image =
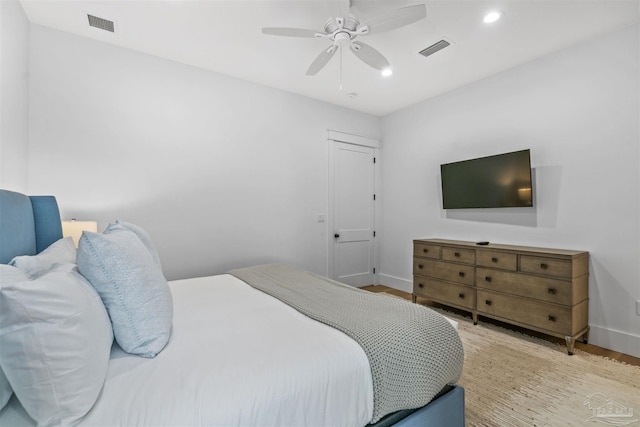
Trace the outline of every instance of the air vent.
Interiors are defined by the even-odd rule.
[[[449,46],[450,44],[449,42],[443,39],[426,48],[419,52],[423,56],[427,57]]]
[[[87,14],[89,25],[92,27],[111,32],[113,33],[115,29],[114,28],[114,22],[106,19],[102,18],[89,14]]]

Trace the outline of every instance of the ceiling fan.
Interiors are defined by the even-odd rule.
[[[347,47],[361,60],[368,65],[380,71],[390,70],[390,63],[379,51],[357,39],[361,36],[393,30],[413,23],[426,17],[426,9],[424,3],[395,9],[388,13],[372,19],[365,23],[361,23],[356,16],[349,14],[345,17],[329,18],[324,26],[324,32],[307,29],[275,27],[268,27],[262,28],[262,34],[295,37],[321,38],[329,40],[332,44],[321,52],[311,64],[306,73],[309,76],[317,74],[330,60],[339,48],[346,49]]]

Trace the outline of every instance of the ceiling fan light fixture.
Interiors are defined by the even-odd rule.
[[[484,15],[483,22],[488,24],[493,23],[501,19],[504,14],[505,13],[499,10],[493,10],[495,11],[491,11]]]
[[[352,40],[350,35],[346,32],[338,32],[334,37],[334,44],[340,47],[346,47],[350,45]]]
[[[381,71],[381,75],[384,77],[388,77],[392,75],[393,74],[393,70],[389,67],[386,68],[385,68]]]

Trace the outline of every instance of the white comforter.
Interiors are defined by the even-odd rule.
[[[106,381],[101,395],[93,408],[82,421],[82,425],[101,426],[167,425],[176,426],[200,425],[219,426],[241,425],[250,426],[354,426],[367,424],[372,417],[373,399],[371,373],[366,355],[356,342],[339,331],[310,319],[277,300],[254,289],[229,274],[170,282],[174,304],[174,319],[172,336],[166,348],[153,360],[126,354],[114,345]],[[26,422],[24,412],[14,397],[0,419],[3,426],[16,421]]]

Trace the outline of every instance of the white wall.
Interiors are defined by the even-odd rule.
[[[221,273],[235,267],[267,262],[288,262],[326,275],[327,253],[326,224],[317,224],[317,213],[327,214],[328,184],[328,128],[374,137],[380,135],[380,119],[292,94],[46,28],[32,24],[30,59],[30,110],[29,193],[56,194],[64,218],[97,219],[101,230],[109,221],[120,219],[140,224],[152,235],[162,258],[165,274],[169,279]]]
[[[383,118],[384,160],[382,164],[382,186],[381,280],[404,290],[412,289],[412,239],[433,237],[585,250],[590,251],[590,308],[591,340],[594,344],[640,356],[640,318],[635,313],[635,300],[640,299],[640,209],[639,28],[634,26],[529,63],[387,116]],[[526,208],[446,211],[442,209],[439,164],[527,148],[531,148],[534,177],[535,208]]]
[[[2,57],[0,64],[0,188],[18,191],[25,191],[27,184],[28,138],[28,63],[29,23],[23,10],[17,0],[2,0],[0,4],[0,50]]]
[[[136,222],[152,233],[160,251],[168,279],[218,273],[237,266],[273,261],[291,262],[324,274],[326,263],[326,229],[315,221],[317,213],[327,213],[327,128],[376,137],[382,132],[380,119],[221,75],[32,25],[29,46],[17,45],[17,52],[29,52],[29,194],[57,194],[65,218],[97,219],[102,227],[115,218]],[[589,250],[591,254],[590,307],[593,343],[639,356],[640,317],[635,316],[634,300],[640,299],[640,195],[638,27],[633,27],[524,65],[383,118],[382,183],[383,226],[378,229],[382,282],[409,290],[411,282],[411,240],[418,237],[440,237]],[[440,163],[514,150],[531,147],[535,180],[536,208],[528,209],[446,212],[441,209],[439,182]],[[22,153],[12,153],[22,174],[27,168]]]

